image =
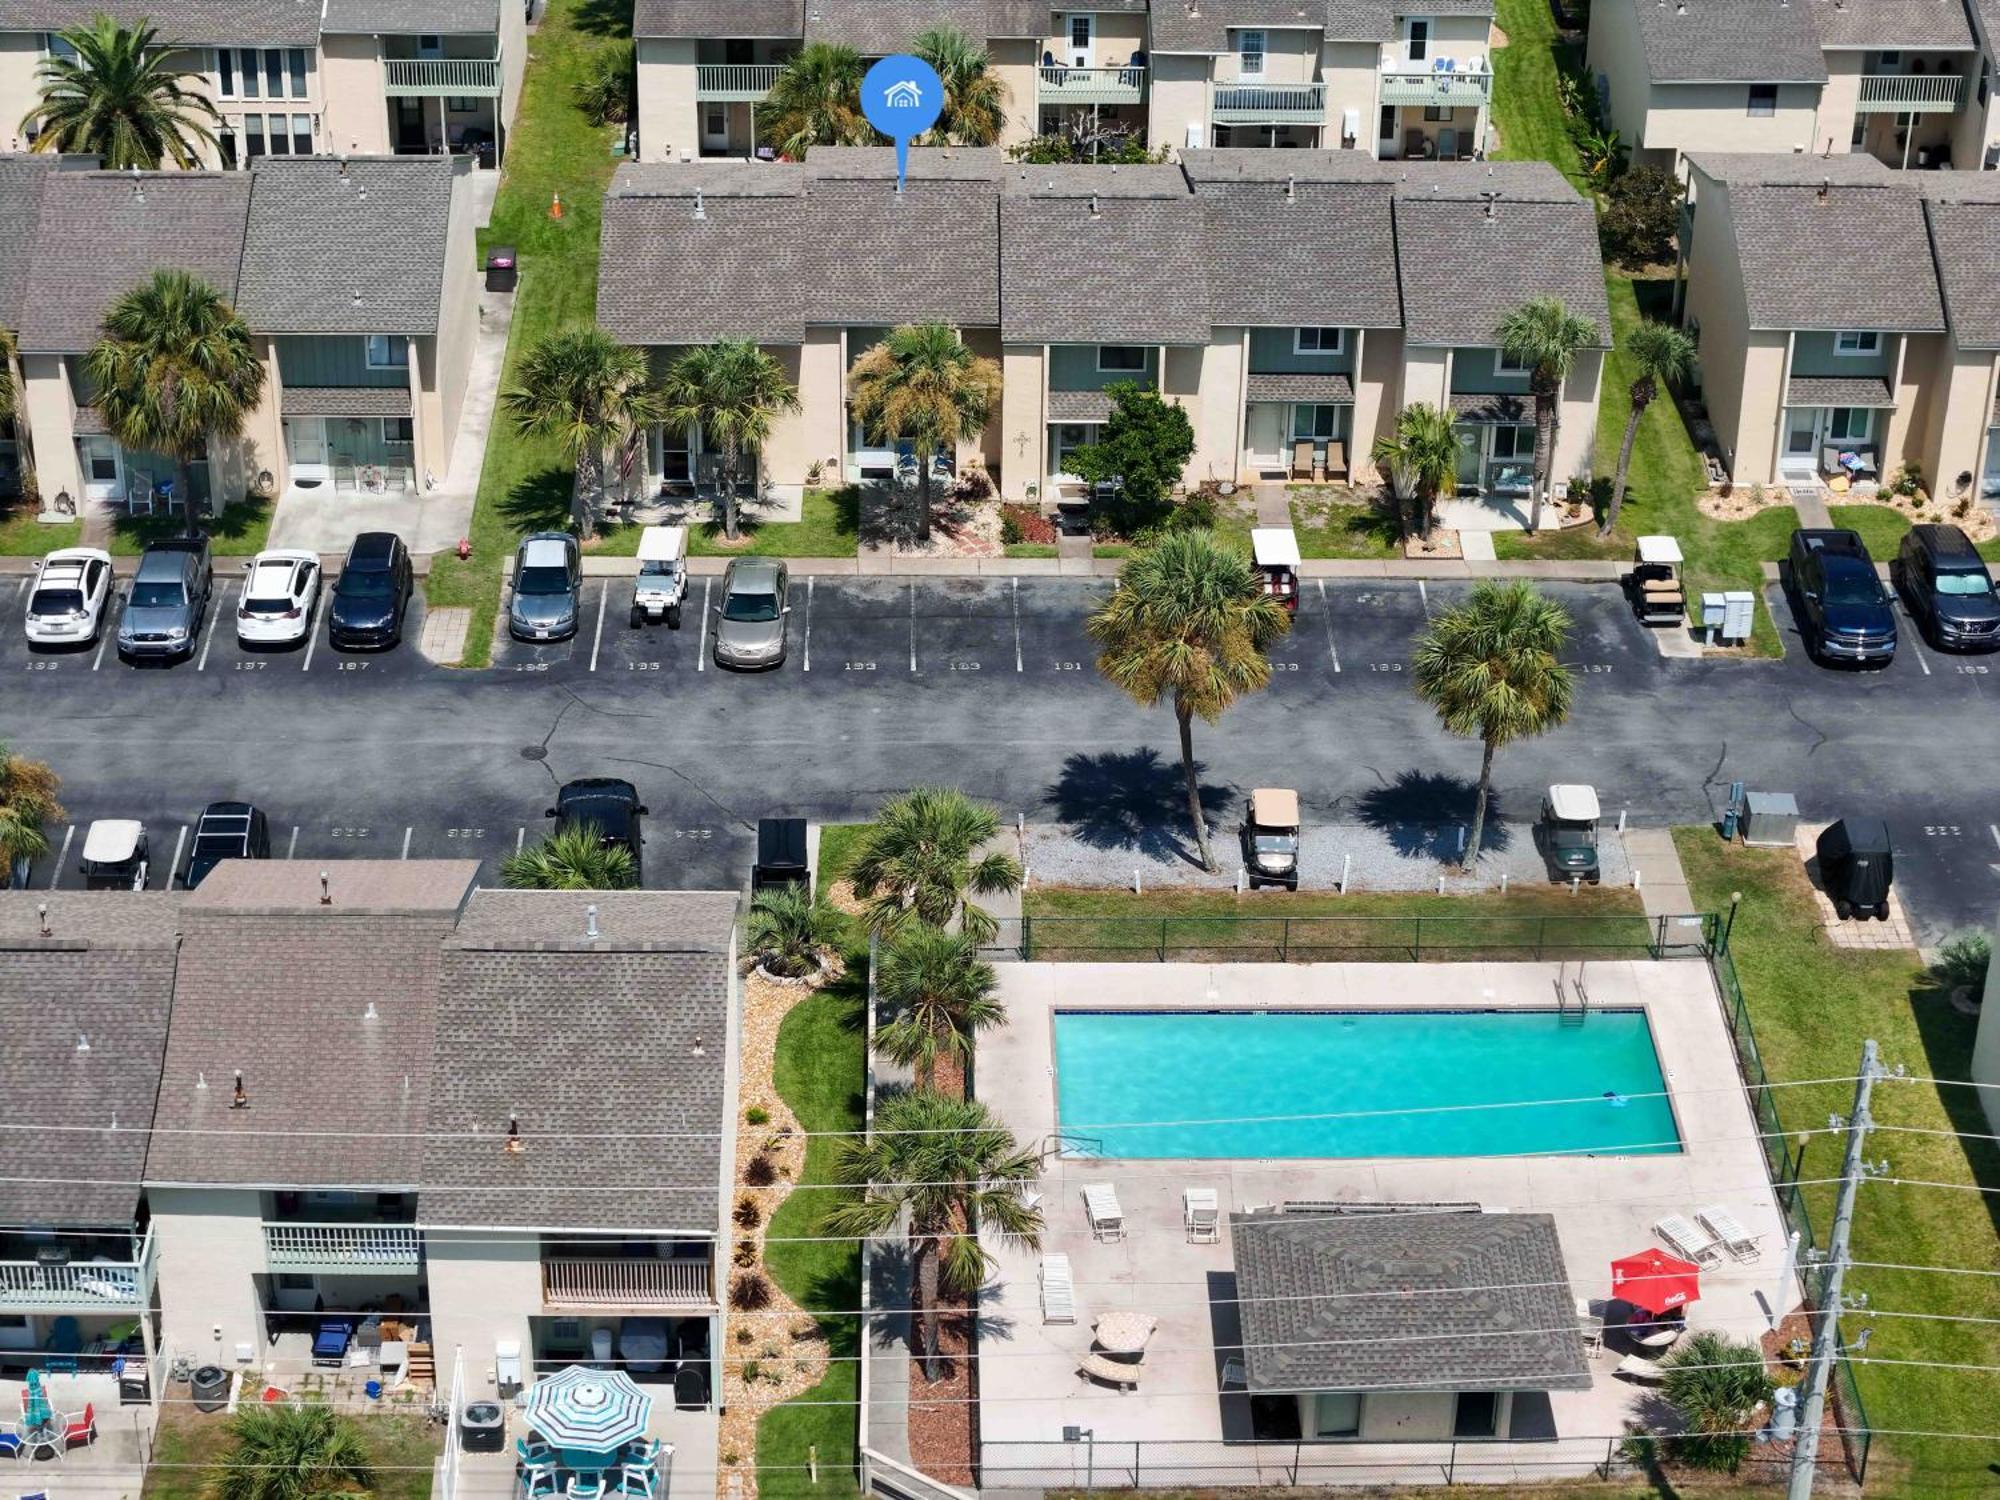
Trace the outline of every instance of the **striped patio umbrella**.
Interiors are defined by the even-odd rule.
[[[537,1382],[529,1391],[524,1413],[527,1425],[547,1442],[560,1449],[606,1454],[645,1434],[653,1400],[622,1371],[604,1371],[572,1365],[553,1376]]]

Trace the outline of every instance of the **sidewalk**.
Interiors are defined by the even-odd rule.
[[[1520,560],[1512,561],[1307,559],[1298,570],[1305,579],[1390,579],[1440,581],[1519,578],[1543,582],[1616,584],[1630,565],[1608,560]],[[1116,578],[1126,560],[1118,558],[934,558],[874,554],[858,557],[793,557],[784,560],[794,576],[901,577],[1037,577],[1080,576]],[[583,559],[586,576],[608,577],[637,575],[637,559],[586,554]],[[721,576],[731,560],[723,556],[690,557],[687,568],[691,576]]]
[[[1650,917],[1686,915],[1696,910],[1674,843],[1670,829],[1628,827],[1623,835],[1626,855],[1633,872],[1639,878],[1643,909]]]

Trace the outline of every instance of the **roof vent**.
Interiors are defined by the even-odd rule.
[[[525,1146],[520,1137],[517,1116],[510,1114],[508,1122],[506,1139],[503,1148],[504,1153],[511,1156],[517,1156],[525,1153]]]
[[[1495,219],[1495,207],[1500,195],[1496,190],[1482,191],[1481,196],[1484,202],[1484,217],[1489,221]]]
[[[1675,11],[1677,16],[1685,16],[1687,9],[1685,0],[1677,0]]]
[[[707,1056],[705,1046],[700,1036],[695,1036],[689,1052],[693,1057],[702,1058]]]
[[[1287,174],[1284,196],[1288,204],[1295,201],[1295,174]]]
[[[1090,195],[1089,204],[1090,217],[1094,220],[1101,217],[1098,195],[1094,192]]]
[[[234,1088],[230,1107],[234,1110],[246,1109],[249,1104],[249,1098],[244,1087],[242,1070],[238,1069],[234,1073]]]
[[[51,937],[51,928],[48,916],[48,906],[46,902],[42,902],[37,905],[39,921],[40,935],[44,937]]]
[[[366,1005],[363,1018],[365,1022],[371,1022],[379,1020],[379,1014],[375,1001],[371,1000]]]
[[[92,1050],[86,1034],[79,1031],[75,1051],[80,1054],[87,1054]]]
[[[701,190],[696,190],[694,208],[692,218],[697,221],[705,221],[706,217],[704,196]]]
[[[197,1091],[207,1091],[208,1087],[205,1076],[205,1071],[198,1071]]]
[[[330,880],[328,872],[324,869],[319,872],[319,878],[321,890],[320,903],[323,907],[333,905],[330,890]]]
[[[358,286],[352,291],[351,298],[351,305],[357,308],[363,306],[363,301],[361,292]]]
[[[594,940],[600,936],[598,924],[598,908],[594,903],[586,906],[585,914],[586,918],[585,936]]]

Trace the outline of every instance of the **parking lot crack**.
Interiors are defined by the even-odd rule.
[[[1793,720],[1813,736],[1812,743],[1806,747],[1805,754],[1809,757],[1819,748],[1828,742],[1829,736],[1799,713],[1792,699],[1788,697],[1785,702],[1786,711]]]

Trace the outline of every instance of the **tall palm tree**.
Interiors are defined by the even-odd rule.
[[[754,898],[745,928],[749,946],[767,972],[788,978],[800,978],[818,971],[823,950],[835,939],[838,918],[831,907],[815,899],[802,885],[786,885],[762,891]]]
[[[750,341],[721,341],[684,352],[670,367],[661,388],[661,421],[687,434],[691,445],[699,441],[720,449],[725,536],[734,541],[739,535],[738,468],[744,454],[757,454],[769,438],[774,418],[779,411],[798,412],[801,408],[798,392],[774,357]]]
[[[1580,351],[1595,344],[1599,332],[1589,320],[1572,313],[1558,297],[1542,295],[1515,308],[1503,318],[1499,331],[1502,348],[1511,360],[1530,368],[1530,389],[1534,397],[1536,434],[1530,532],[1538,531],[1543,500],[1550,487],[1555,433],[1561,389]]]
[[[1691,1334],[1662,1364],[1661,1396],[1673,1407],[1688,1435],[1670,1438],[1667,1445],[1673,1457],[1698,1469],[1737,1471],[1750,1450],[1754,1411],[1772,1397],[1774,1387],[1761,1350],[1754,1344],[1735,1342],[1713,1329]]]
[[[579,891],[631,889],[638,885],[638,869],[630,849],[622,843],[605,840],[594,825],[586,823],[567,827],[503,858],[500,868],[501,886],[511,889]]]
[[[1260,590],[1248,560],[1204,529],[1170,534],[1134,555],[1121,571],[1117,589],[1088,621],[1089,632],[1099,642],[1098,670],[1144,707],[1170,696],[1176,717],[1189,812],[1203,867],[1211,873],[1217,870],[1201,805],[1192,741],[1192,719],[1214,723],[1240,696],[1266,686],[1271,675],[1267,647],[1290,628],[1290,618],[1280,603]]]
[[[0,327],[0,427],[12,427],[22,495],[32,495],[36,489],[32,447],[27,433],[21,429],[25,419],[25,391],[17,344],[12,332]]]
[[[1414,403],[1400,411],[1394,432],[1377,439],[1372,455],[1375,462],[1390,471],[1398,516],[1407,537],[1408,525],[1403,504],[1405,493],[1417,502],[1418,534],[1428,541],[1432,529],[1436,500],[1445,493],[1455,493],[1460,444],[1449,414],[1427,403]]]
[[[953,788],[917,787],[884,803],[850,866],[849,879],[856,895],[869,902],[864,918],[873,931],[890,934],[912,919],[940,928],[956,926],[976,941],[989,941],[998,929],[993,919],[969,900],[972,895],[1005,894],[1019,889],[1023,875],[1016,860],[997,851],[975,859],[978,849],[998,835],[999,821],[993,810]]]
[[[1611,500],[1600,529],[1600,536],[1610,536],[1617,524],[1624,499],[1631,458],[1643,413],[1657,396],[1661,386],[1681,380],[1691,371],[1696,355],[1696,345],[1684,330],[1669,324],[1647,320],[1626,337],[1624,353],[1637,373],[1630,387],[1630,411],[1621,444]]]
[[[1413,664],[1416,693],[1435,709],[1448,733],[1481,740],[1483,751],[1475,810],[1463,864],[1474,865],[1481,846],[1495,751],[1516,739],[1535,736],[1565,721],[1574,695],[1571,671],[1559,661],[1572,623],[1567,611],[1523,581],[1504,585],[1477,583],[1465,601],[1441,614],[1419,639]]]
[[[884,341],[861,354],[850,375],[850,400],[855,418],[870,432],[898,444],[909,444],[916,462],[919,497],[918,541],[929,541],[931,530],[933,460],[939,451],[979,437],[1001,396],[1001,371],[995,360],[974,354],[949,324],[937,322],[897,326]]]
[[[331,1500],[335,1497],[365,1496],[375,1488],[377,1477],[369,1456],[368,1445],[355,1421],[323,1405],[262,1405],[247,1406],[228,1421],[234,1443],[209,1481],[214,1500]]]
[[[36,132],[33,150],[97,155],[106,170],[157,170],[165,161],[186,170],[201,165],[204,148],[214,148],[221,116],[197,84],[198,73],[167,66],[168,50],[157,45],[155,29],[143,23],[128,28],[100,13],[91,24],[58,33],[74,56],[52,52],[37,69],[38,98],[19,126],[24,133]]]
[[[941,26],[924,31],[915,40],[912,54],[932,67],[944,85],[944,103],[937,124],[926,138],[929,145],[992,146],[1004,132],[1009,91],[1004,81],[992,70],[986,46],[955,27]]]
[[[779,155],[796,160],[803,160],[814,145],[864,145],[877,139],[861,108],[860,90],[865,71],[859,52],[842,44],[816,42],[807,44],[777,73],[759,114],[765,140]]]
[[[584,536],[592,535],[608,489],[607,449],[623,444],[661,416],[662,402],[651,382],[647,353],[622,344],[597,327],[572,327],[545,334],[525,353],[515,374],[516,386],[502,393],[501,402],[519,433],[554,439],[577,472],[571,500],[578,528]]]
[[[921,922],[910,922],[901,929],[880,956],[875,975],[877,992],[895,1016],[876,1031],[876,1048],[891,1061],[914,1068],[919,1089],[935,1088],[938,1061],[948,1058],[962,1066],[972,1058],[976,1033],[1004,1024],[1005,1008],[997,996],[997,977],[992,965],[979,959],[976,939]]]
[[[85,357],[84,368],[108,431],[124,448],[156,451],[173,459],[178,487],[191,520],[196,513],[190,468],[213,440],[237,438],[261,399],[265,372],[246,324],[219,291],[184,270],[160,270],[140,286],[122,295],[105,314],[100,338]]]
[[[880,1105],[871,1137],[840,1143],[835,1166],[836,1181],[866,1188],[865,1195],[836,1205],[823,1219],[827,1234],[873,1237],[891,1231],[908,1210],[913,1277],[921,1329],[921,1362],[926,1381],[937,1376],[940,1287],[965,1298],[977,1293],[992,1264],[978,1237],[987,1228],[1012,1247],[1037,1248],[1043,1223],[1040,1209],[1023,1202],[1024,1191],[1041,1173],[1037,1156],[1022,1148],[981,1102],[918,1091],[891,1097]]]
[[[57,800],[61,780],[47,764],[14,753],[0,741],[0,889],[9,885],[17,862],[37,858],[48,852],[47,824],[66,815]]]

